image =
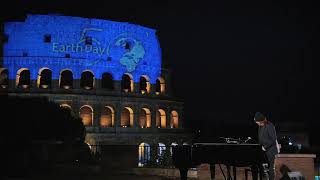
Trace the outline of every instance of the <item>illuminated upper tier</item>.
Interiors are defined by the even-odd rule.
[[[9,79],[15,79],[18,70],[22,68],[26,68],[30,70],[30,76],[32,80],[37,79],[39,69],[46,67],[52,70],[52,79],[59,79],[60,72],[64,69],[68,69],[72,71],[75,79],[80,79],[82,72],[86,70],[92,71],[96,79],[101,79],[101,75],[105,72],[110,72],[115,80],[120,80],[124,73],[130,73],[134,81],[138,82],[140,77],[144,75],[149,77],[152,85],[160,75],[161,65],[161,51],[155,30],[137,25],[123,22],[116,22],[105,20],[53,15],[28,15],[24,22],[6,22],[4,31],[7,41],[4,45],[4,65],[9,71]]]

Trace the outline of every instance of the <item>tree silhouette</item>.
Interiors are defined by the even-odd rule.
[[[58,162],[70,163],[76,158],[75,155],[79,155],[80,149],[84,144],[85,132],[85,128],[80,117],[74,116],[69,109],[61,107],[57,104],[48,100],[47,98],[37,97],[27,97],[29,98],[1,96],[0,99],[2,104],[1,111],[2,118],[1,119],[3,130],[0,132],[1,136],[1,149],[2,147],[1,159],[4,159],[3,163],[5,163],[5,171],[8,176],[24,176],[29,173],[38,172],[44,168],[50,169],[50,164]]]

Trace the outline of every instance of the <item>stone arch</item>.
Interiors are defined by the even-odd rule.
[[[140,78],[139,85],[141,94],[150,93],[150,86],[151,88],[150,82],[150,78],[148,76],[144,75],[143,74]]]
[[[166,116],[166,112],[162,109],[158,109],[156,113],[156,127],[159,128],[166,128],[166,123],[167,125],[166,121],[167,123]]]
[[[82,72],[81,75],[80,83],[80,87],[87,90],[90,90],[94,88],[94,82],[95,84],[94,77],[94,73],[90,70],[86,70]]]
[[[114,88],[114,82],[113,77],[111,73],[106,72],[102,74],[101,85],[102,88],[104,89],[113,90]]]
[[[105,106],[102,111],[101,113],[100,122],[100,126],[107,127],[114,127],[114,120],[115,112],[113,107],[109,106]]]
[[[178,146],[178,143],[177,142],[173,142],[172,141],[171,146]]]
[[[91,151],[92,149],[92,147],[90,143],[86,142],[85,143],[88,147]]]
[[[41,68],[38,73],[37,83],[37,87],[43,89],[51,88],[52,76],[52,72],[49,68],[45,67],[43,68]]]
[[[71,70],[69,69],[64,69],[62,70],[61,70],[60,74],[59,83],[59,87],[65,89],[69,89],[73,88],[73,74]]]
[[[162,77],[158,77],[156,81],[156,93],[157,95],[165,93],[166,89],[165,79]]]
[[[0,68],[0,85],[2,89],[4,89],[8,87],[9,79],[8,77],[9,75],[8,69],[4,68]]]
[[[92,126],[93,124],[93,109],[92,107],[88,105],[85,105],[81,107],[80,110],[80,116],[82,119],[83,124],[86,126]]]
[[[151,126],[151,113],[150,109],[146,108],[142,108],[140,112],[139,123],[139,127],[144,128],[150,128]]]
[[[173,128],[178,128],[179,122],[179,116],[177,111],[173,110],[172,112],[171,110],[171,118],[170,127]]]
[[[134,88],[134,84],[133,77],[131,74],[127,73],[126,73],[124,74],[123,74],[121,82],[121,90],[124,92],[133,92]]]
[[[167,148],[165,144],[161,142],[158,143],[157,153],[157,157],[156,162],[159,164],[165,163],[163,161],[166,157],[165,158],[166,148]]]
[[[132,108],[128,107],[124,107],[121,112],[121,119],[120,123],[121,127],[133,127],[134,115]]]
[[[72,110],[71,106],[69,104],[63,103],[65,104],[61,104],[60,107],[70,109],[68,110]]]
[[[65,103],[61,103],[63,104],[60,104],[60,107],[67,110],[67,112],[68,110],[73,117],[75,115],[75,113],[70,104]]]
[[[172,157],[172,150],[173,146],[178,146],[178,143],[176,142],[172,142],[170,146],[170,154]]]
[[[158,147],[158,155],[161,156],[165,153],[166,147],[166,145],[164,143],[160,142],[158,144],[159,149]]]
[[[22,68],[17,71],[16,80],[16,87],[21,88],[29,88],[30,86],[30,70],[26,68]]]
[[[138,148],[140,149],[138,151],[139,155],[139,159],[138,166],[141,167],[142,167],[146,165],[150,162],[151,158],[151,146],[147,143],[141,142],[143,143],[140,143]]]

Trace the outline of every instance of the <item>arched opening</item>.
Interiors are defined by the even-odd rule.
[[[139,126],[142,128],[150,128],[151,126],[151,111],[147,108],[142,108],[140,112],[139,122]]]
[[[103,72],[102,77],[101,87],[105,89],[112,90],[114,89],[114,83],[112,74],[108,73],[104,73]]]
[[[140,90],[141,94],[149,93],[150,91],[150,82],[148,77],[144,75],[140,77],[140,84],[139,82]]]
[[[60,107],[65,108],[71,110],[72,110],[71,106],[68,104],[61,104]]]
[[[100,125],[104,127],[113,127],[114,125],[114,109],[110,106],[105,106],[102,111],[100,119]]]
[[[80,87],[86,89],[86,90],[90,90],[93,89],[94,85],[94,76],[92,72],[90,71],[84,71],[83,73],[82,71],[80,82]]]
[[[43,68],[39,70],[37,82],[37,87],[43,89],[51,88],[52,76],[52,71],[50,69],[46,68]]]
[[[97,151],[96,145],[92,145],[91,143],[85,141],[84,143],[79,144],[79,148],[82,150],[78,151],[78,153],[74,154],[75,156],[75,161],[77,162],[81,161],[79,162],[87,162],[92,158],[96,158],[93,155],[95,154],[93,153]]]
[[[122,78],[121,84],[121,88],[123,92],[133,92],[134,88],[134,84],[132,76],[129,74],[127,73],[123,75]]]
[[[85,142],[85,143],[90,150],[92,150],[92,146],[87,142]]]
[[[158,154],[157,160],[156,160],[158,164],[160,164],[164,163],[166,156],[165,158],[166,154],[165,156],[166,151],[166,147],[165,144],[164,144],[160,142],[159,144],[158,142],[157,156]]]
[[[30,87],[30,72],[27,68],[23,68],[19,70],[18,69],[16,80],[16,85],[18,88],[22,88],[25,89]]]
[[[82,119],[83,124],[86,126],[92,126],[93,122],[93,111],[92,107],[88,105],[85,105],[81,107],[80,110],[80,116]]]
[[[65,104],[60,104],[60,107],[64,109],[65,109],[70,112],[73,117],[75,115],[73,110],[72,109],[71,105],[64,103]]]
[[[178,143],[174,142],[172,144],[171,142],[170,150],[170,154],[172,157],[172,147],[174,146],[178,146]]]
[[[67,70],[62,70],[60,74],[59,85],[60,88],[67,89],[71,89],[73,86],[73,75],[72,71],[65,69]]]
[[[156,127],[159,128],[166,128],[166,114],[164,110],[162,109],[158,109],[158,111],[156,113]]]
[[[171,118],[170,127],[173,128],[178,128],[179,119],[178,114],[178,112],[176,111],[172,111],[171,114]]]
[[[177,146],[179,144],[175,142],[174,142],[170,145],[173,146]]]
[[[95,143],[94,141],[90,141],[90,143],[86,141],[85,140],[84,145],[88,147],[90,151],[86,153],[88,154],[85,154],[90,156],[87,158],[92,158],[92,160],[101,160],[101,150],[100,146]]]
[[[9,83],[8,76],[8,69],[0,68],[0,85],[2,89],[4,89],[8,87],[8,81]]]
[[[139,146],[139,159],[138,166],[141,167],[145,166],[146,165],[150,162],[151,157],[150,150],[151,149],[149,144],[143,142],[143,144],[142,142]]]
[[[164,78],[160,77],[156,80],[156,93],[157,95],[165,93],[165,82]]]
[[[133,127],[133,115],[134,117],[133,110],[129,107],[124,107],[121,113],[121,127]]]

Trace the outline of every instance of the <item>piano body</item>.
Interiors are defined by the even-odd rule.
[[[260,144],[250,144],[244,143],[240,144],[236,143],[195,143],[192,145],[174,146],[172,150],[172,155],[173,163],[177,169],[179,167],[181,180],[186,179],[188,169],[197,166],[201,164],[207,163],[213,166],[213,168],[215,164],[222,164],[226,165],[228,170],[226,179],[232,179],[230,169],[232,166],[233,170],[234,179],[236,179],[236,167],[254,167],[257,169],[252,169],[253,171],[260,175],[260,180],[262,177],[262,164],[267,162],[266,161],[264,153]]]

